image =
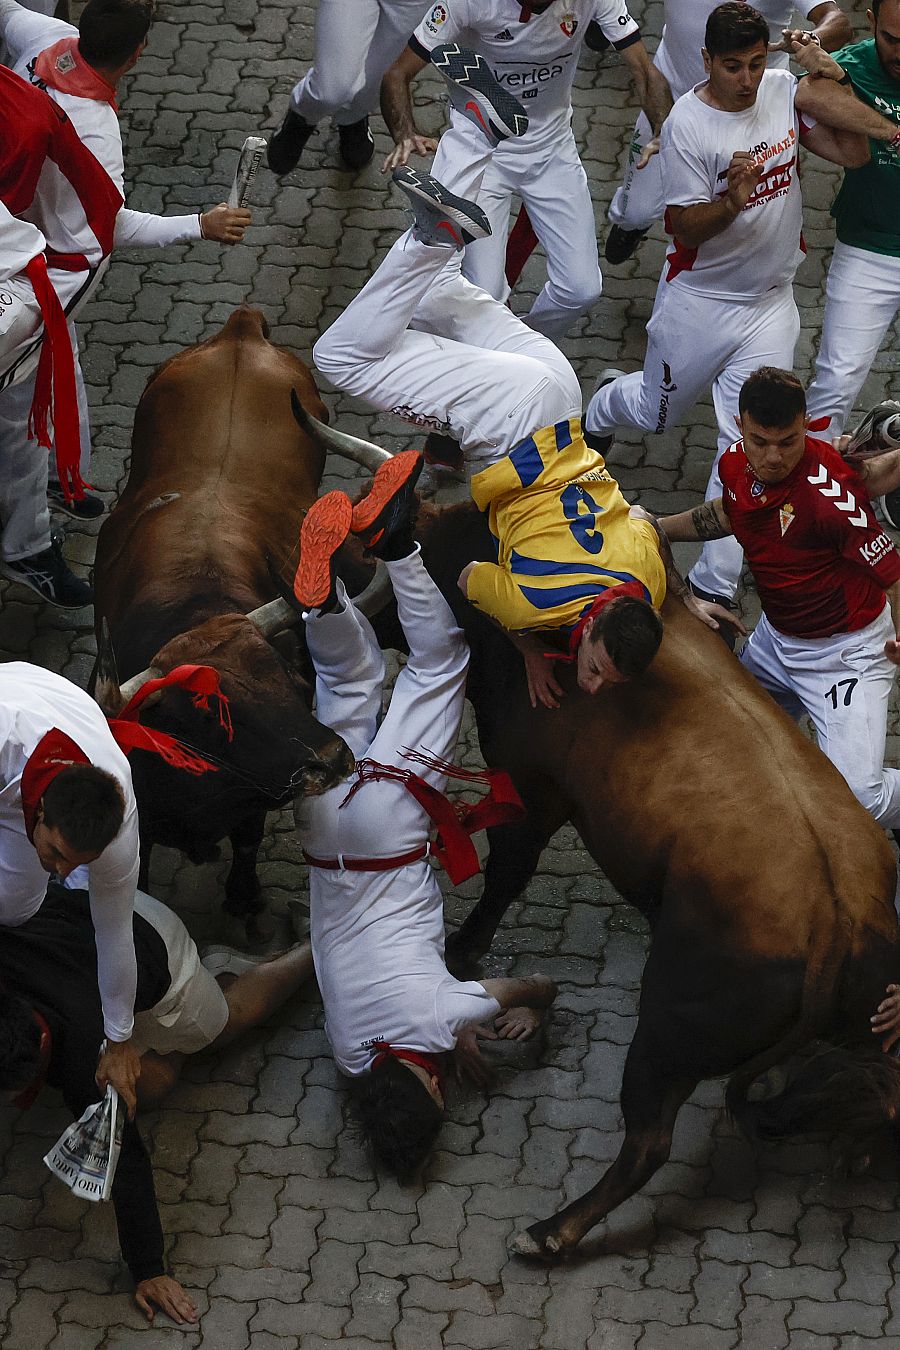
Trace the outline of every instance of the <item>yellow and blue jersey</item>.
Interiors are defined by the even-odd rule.
[[[652,522],[629,516],[630,506],[606,468],[603,457],[585,443],[579,418],[542,429],[518,445],[507,457],[471,478],[472,495],[479,508],[486,512],[497,550],[497,563],[478,563],[469,576],[467,594],[472,603],[511,631],[570,630],[602,591],[625,582],[636,581],[642,585],[647,600],[659,608],[664,598],[667,580]]]

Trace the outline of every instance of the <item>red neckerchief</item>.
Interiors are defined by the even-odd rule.
[[[27,1109],[33,1104],[46,1080],[52,1048],[52,1035],[49,1027],[43,1015],[36,1009],[32,1009],[32,1014],[40,1030],[39,1055],[39,1065],[37,1073],[30,1083],[13,1099],[12,1104],[20,1109]]]
[[[425,810],[438,829],[432,852],[444,868],[453,885],[457,885],[480,872],[480,862],[470,835],[480,830],[522,819],[527,812],[508,774],[504,771],[489,770],[481,772],[462,769],[427,753],[406,748],[402,753],[404,758],[462,781],[489,785],[489,793],[477,803],[453,803],[441,792],[412,770],[365,759],[356,764],[357,779],[340,805],[345,806],[365,783],[386,780],[399,782]]]
[[[577,658],[577,651],[586,627],[600,612],[606,605],[619,598],[627,596],[646,600],[646,591],[643,585],[635,580],[609,587],[599,595],[582,615],[570,634],[567,651],[563,653],[550,651],[543,653],[546,657],[568,663],[574,662]]]
[[[57,774],[64,769],[77,764],[89,764],[88,758],[76,743],[58,728],[52,728],[39,742],[26,762],[21,777],[20,795],[27,837],[33,843],[34,828],[38,821],[38,809],[45,791]]]
[[[35,76],[48,86],[65,94],[108,103],[117,114],[116,90],[80,55],[77,36],[67,36],[41,52],[36,59],[34,66]]]
[[[445,1095],[444,1088],[444,1076],[443,1071],[436,1057],[428,1054],[400,1047],[395,1047],[383,1041],[375,1041],[370,1048],[376,1053],[371,1066],[373,1070],[390,1058],[406,1061],[416,1065],[437,1078],[442,1097]]]

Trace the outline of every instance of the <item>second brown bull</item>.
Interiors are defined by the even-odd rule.
[[[121,679],[145,670],[164,674],[184,662],[213,665],[230,703],[233,739],[180,690],[168,690],[140,716],[144,723],[179,736],[218,766],[218,771],[191,777],[151,755],[137,751],[130,758],[140,812],[143,873],[154,842],[180,849],[196,862],[214,857],[219,840],[230,839],[234,859],[226,884],[226,910],[243,916],[259,908],[256,860],[267,811],[305,793],[323,792],[349,772],[352,760],[344,743],[311,716],[311,691],[298,664],[285,659],[267,638],[279,625],[266,610],[261,628],[245,616],[277,598],[270,562],[282,563],[295,554],[302,515],[316,496],[325,454],[298,426],[291,411],[291,390],[320,418],[326,415],[309,371],[299,359],[268,342],[261,312],[241,307],[216,336],[171,358],[151,378],[137,408],[128,483],[99,535],[95,569],[96,617],[107,625]],[[116,712],[116,690],[106,682],[104,710]],[[280,627],[296,619],[279,600],[284,615]]]

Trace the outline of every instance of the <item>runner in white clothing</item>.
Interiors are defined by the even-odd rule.
[[[663,129],[661,154],[668,206],[667,225],[672,237],[649,325],[644,371],[628,375],[605,370],[585,415],[585,428],[598,451],[608,450],[616,426],[631,426],[658,433],[679,424],[700,395],[711,386],[718,425],[719,455],[732,443],[740,389],[745,379],[761,365],[791,369],[800,324],[791,281],[802,256],[802,203],[798,173],[799,143],[832,162],[863,163],[869,152],[864,132],[890,142],[896,128],[837,86],[844,72],[807,34],[792,36],[794,55],[818,75],[799,82],[787,71],[767,70],[768,24],[748,3],[718,5],[708,20],[704,56],[710,79],[678,100]],[[709,545],[689,578],[700,596],[732,600],[740,573],[741,552],[732,539]],[[711,498],[722,494],[715,466],[708,490]]]
[[[141,54],[152,17],[153,4],[93,0],[85,8],[79,28],[28,10],[15,0],[0,0],[0,41],[7,63],[21,76],[42,89],[65,111],[86,148],[108,175],[111,190],[123,196],[124,166],[115,94],[117,85]],[[0,361],[0,508],[2,512],[0,571],[58,605],[75,608],[90,602],[91,588],[68,570],[58,547],[51,544],[47,498],[47,457],[26,429],[38,356],[39,335]],[[108,263],[75,189],[54,163],[47,163],[41,173],[33,205],[23,213],[46,237],[49,277],[69,317],[73,349],[78,352],[73,320],[96,288]],[[120,208],[115,219],[113,243],[116,247],[161,246],[203,237],[230,244],[242,239],[250,212],[222,204],[205,213],[166,217]],[[95,518],[105,510],[101,499],[88,494],[71,502],[58,485],[51,487],[51,505],[81,519]],[[76,384],[81,440],[81,474],[86,477],[90,454],[90,431],[84,382],[76,354]]]
[[[21,925],[41,907],[51,872],[63,879],[77,867],[88,863],[91,907],[97,942],[97,968],[108,1048],[99,1065],[98,1080],[111,1081],[123,1095],[131,1112],[135,1102],[134,1084],[139,1073],[138,1054],[131,1045],[136,976],[132,931],[132,915],[139,864],[138,818],[128,762],[114,740],[103,713],[89,695],[64,678],[25,662],[0,664],[0,925]]]
[[[462,719],[469,651],[450,608],[427,573],[412,534],[410,511],[422,456],[407,452],[384,463],[368,494],[355,508],[341,491],[319,498],[304,520],[295,594],[309,614],[305,635],[316,673],[317,716],[343,736],[359,762],[352,779],[318,797],[295,802],[295,819],[310,870],[311,936],[316,973],[326,1012],[326,1031],[340,1069],[358,1080],[354,1106],[373,1153],[383,1166],[403,1176],[413,1172],[426,1157],[443,1118],[442,1059],[462,1039],[469,1057],[475,1057],[475,1028],[495,1019],[501,1036],[516,1038],[531,1034],[556,991],[547,977],[458,981],[445,968],[443,898],[428,857],[430,822],[439,815],[446,866],[457,883],[479,867],[466,833],[464,844],[470,854],[456,874],[453,832],[462,830],[443,795]],[[333,557],[352,529],[387,567],[410,652],[382,719],[383,656],[370,625],[334,579]],[[522,811],[510,784],[506,800]]]
[[[646,149],[654,134],[644,113],[640,114],[629,146],[623,183],[614,195],[607,214],[611,225],[605,244],[605,260],[616,266],[631,257],[653,223],[662,218],[666,203],[661,164],[658,155],[646,160]],[[674,100],[704,80],[702,55],[706,22],[714,6],[711,0],[664,0],[664,24],[662,38],[652,60],[668,82]],[[789,59],[782,31],[788,24],[794,10],[814,25],[812,33],[827,51],[833,51],[851,38],[850,22],[833,0],[761,0],[756,7],[770,27],[770,68],[787,68]]]
[[[671,104],[666,83],[651,62],[624,0],[561,0],[524,6],[516,0],[444,0],[431,8],[411,38],[408,47],[384,77],[381,108],[398,148],[386,161],[386,170],[406,164],[410,155],[436,149],[435,142],[418,134],[413,115],[409,86],[437,48],[456,43],[483,56],[501,87],[520,101],[528,116],[528,131],[498,146],[475,199],[491,223],[491,235],[467,246],[461,267],[466,278],[503,302],[509,294],[505,276],[506,239],[512,198],[520,197],[547,256],[548,279],[525,321],[542,334],[557,340],[594,305],[602,292],[593,208],[586,176],[571,132],[571,88],[588,22],[594,17],[628,66],[647,117],[657,132]],[[466,197],[457,177],[473,154],[479,130],[454,109],[449,132],[443,135],[431,173],[444,185]]]

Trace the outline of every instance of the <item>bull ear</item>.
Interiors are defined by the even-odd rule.
[[[115,717],[124,705],[124,700],[120,688],[113,645],[107,620],[104,616],[100,622],[97,656],[91,677],[91,690],[93,697],[107,717]]]
[[[385,462],[393,457],[389,452],[374,444],[349,435],[327,426],[312,416],[302,405],[295,390],[291,390],[291,404],[294,417],[303,431],[328,449],[348,458],[373,473]]]

